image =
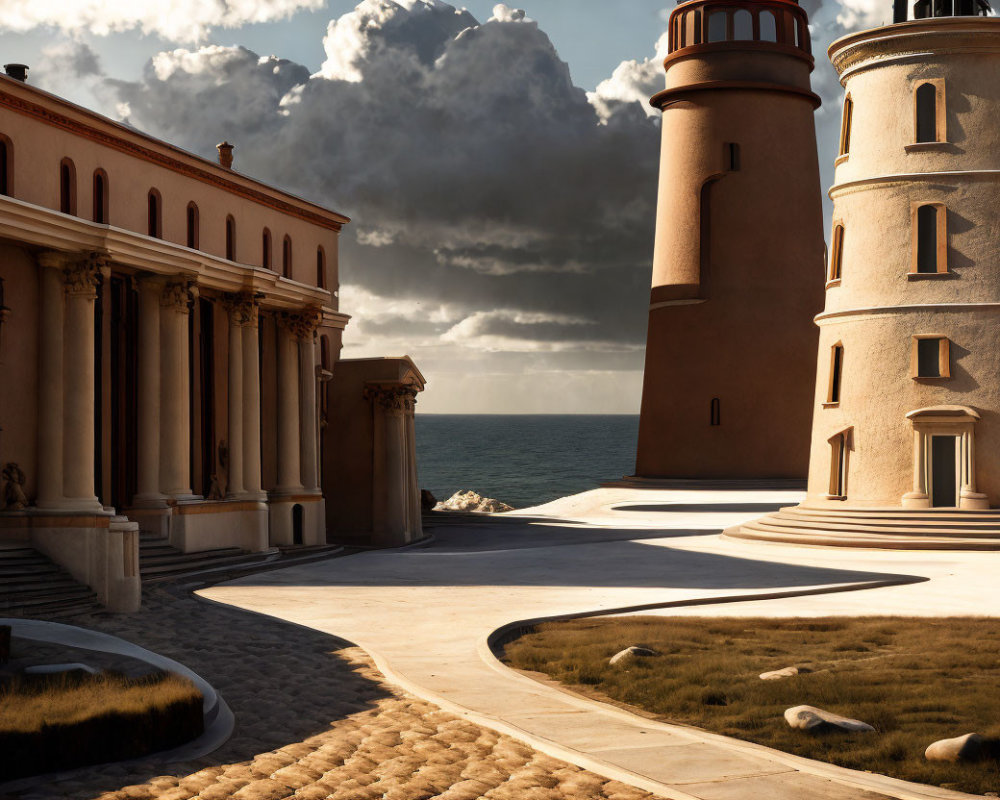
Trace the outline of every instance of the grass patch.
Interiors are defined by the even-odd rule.
[[[889,618],[755,619],[627,617],[577,620],[543,624],[505,647],[505,662],[517,669],[539,672],[565,684],[647,711],[666,721],[686,724],[822,761],[972,793],[1000,792],[1000,761],[993,758],[972,764],[939,764],[924,760],[924,749],[936,740],[977,732],[991,739],[1000,738],[1000,624],[993,620],[972,618],[940,619]],[[805,703],[868,722],[878,733],[813,736],[792,730],[783,719],[785,709]],[[633,661],[627,668],[608,666],[609,657],[632,644],[652,649],[662,655]],[[790,666],[806,667],[812,672],[780,681],[761,681],[758,674]]]
[[[0,777],[9,779],[98,763],[123,760],[174,747],[197,737],[203,730],[202,695],[190,681],[174,674],[156,673],[136,678],[110,672],[93,675],[79,672],[51,675],[17,675],[0,684]]]

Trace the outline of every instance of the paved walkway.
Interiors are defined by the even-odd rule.
[[[831,800],[885,797],[923,799],[967,796],[821,764],[711,734],[658,723],[545,686],[499,665],[487,646],[488,636],[512,623],[555,616],[675,604],[661,613],[788,615],[853,614],[1000,615],[1000,598],[995,583],[1000,553],[883,552],[757,544],[721,538],[719,530],[799,499],[794,491],[599,489],[499,522],[439,527],[433,546],[406,551],[374,553],[250,577],[202,591],[201,596],[349,639],[367,651],[391,682],[473,722],[513,736],[550,755],[667,798],[747,798]]]

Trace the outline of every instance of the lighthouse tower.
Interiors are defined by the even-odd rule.
[[[983,0],[917,0],[910,13],[905,2],[896,2],[894,24],[846,36],[831,45],[830,56],[845,89],[843,123],[832,196],[834,203],[825,311],[818,317],[820,343],[807,500],[800,506],[742,526],[740,536],[787,541],[884,547],[1000,548],[1000,382],[1000,180],[1000,23]]]
[[[636,475],[645,478],[804,478],[807,470],[817,331],[812,319],[822,307],[824,257],[823,221],[814,117],[820,99],[810,91],[811,57],[806,13],[792,0],[694,0],[679,5],[671,15],[665,89],[650,101],[663,112],[661,163],[655,249]]]

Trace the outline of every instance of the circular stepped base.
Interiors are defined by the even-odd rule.
[[[798,505],[724,531],[726,536],[739,539],[808,545],[887,549],[926,550],[1000,550],[1000,510],[962,511],[954,509],[844,509],[814,508]]]

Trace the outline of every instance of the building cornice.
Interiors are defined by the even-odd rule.
[[[982,302],[980,303],[936,303],[863,307],[831,311],[825,311],[814,318],[815,323],[819,324],[825,321],[857,316],[867,316],[884,314],[889,315],[897,315],[902,313],[937,312],[995,311],[1000,308],[1000,302]]]
[[[720,80],[718,81],[707,81],[688,85],[673,87],[662,91],[653,96],[649,102],[652,107],[662,110],[669,105],[697,93],[709,91],[723,91],[746,90],[761,92],[772,92],[789,94],[807,100],[817,109],[822,102],[818,95],[806,89],[790,85],[759,81],[738,81]]]
[[[1000,169],[987,169],[985,170],[963,170],[889,174],[853,180],[835,184],[828,193],[832,200],[843,194],[852,193],[870,187],[901,183],[909,183],[927,181],[939,182],[952,180],[956,181],[983,180],[1000,180]]]
[[[348,217],[238,173],[55,96],[0,75],[0,107],[31,117],[85,139],[165,168],[315,225],[337,231],[351,221]]]
[[[332,308],[333,296],[329,291],[295,281],[263,268],[240,264],[174,243],[106,225],[98,224],[9,197],[0,196],[0,239],[48,251],[54,250],[74,254],[85,252],[101,253],[115,264],[139,272],[167,277],[182,276],[196,281],[199,287],[224,292],[246,292],[265,295],[265,306],[281,308],[321,307],[338,320],[341,316]]]

